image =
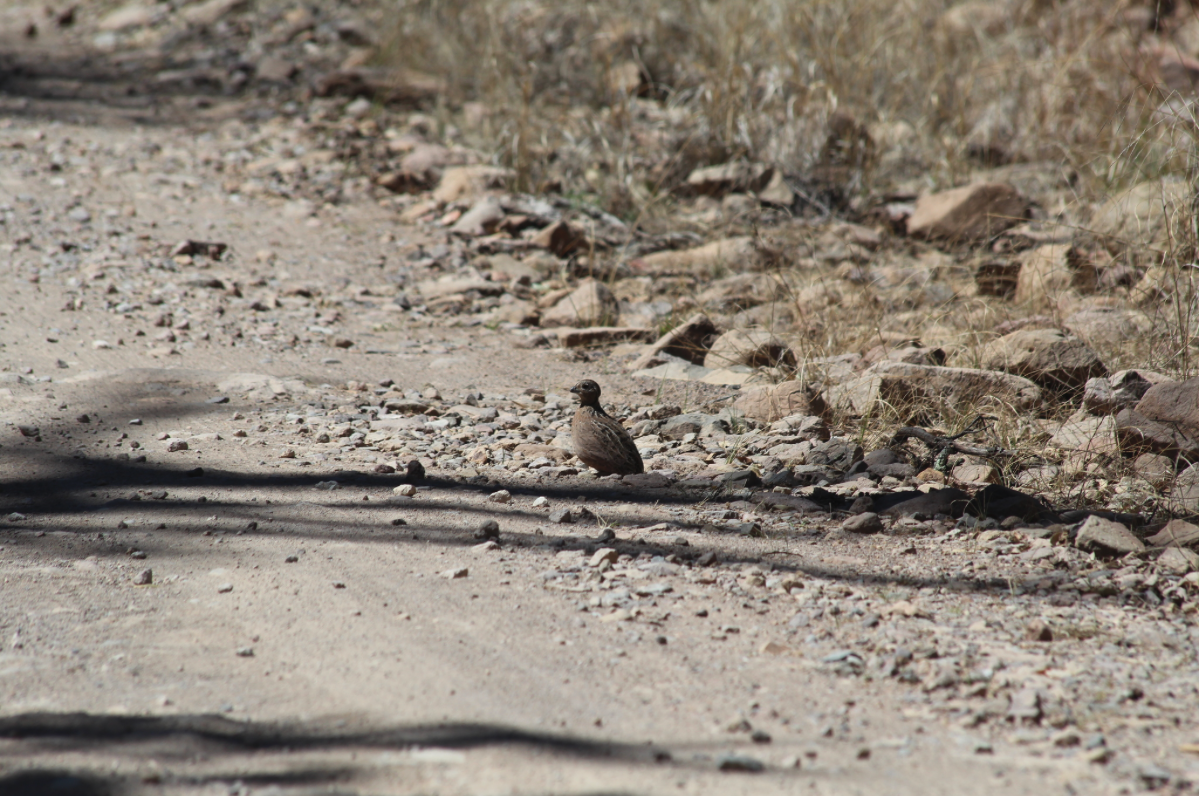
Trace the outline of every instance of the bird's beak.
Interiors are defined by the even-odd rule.
[[[572,393],[578,394],[579,390],[577,386],[573,387],[569,390]]]

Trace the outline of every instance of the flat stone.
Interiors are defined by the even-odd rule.
[[[859,376],[830,386],[825,393],[826,404],[831,408],[839,407],[861,417],[893,407],[934,404],[947,406],[1001,404],[1026,412],[1042,402],[1042,389],[1026,378],[998,371],[930,366],[884,360],[873,365]]]
[[[673,480],[662,473],[648,472],[649,473],[631,474],[627,474],[622,477],[622,482],[627,485],[632,487],[646,489],[655,489],[664,488],[670,486]]]
[[[681,360],[677,360],[662,365],[635,371],[631,375],[637,377],[661,380],[692,381],[699,381],[711,373],[711,370],[701,365],[695,365]]]
[[[797,415],[806,416],[823,416],[828,409],[820,393],[801,382],[792,380],[769,386],[749,390],[737,398],[733,406],[747,418],[769,423],[775,422],[783,418]]]
[[[907,232],[910,237],[943,240],[954,243],[967,243],[985,240],[1021,222],[1027,214],[1030,201],[1012,186],[1005,183],[981,183],[921,197],[907,221]]]
[[[1124,525],[1092,514],[1084,522],[1078,532],[1075,544],[1078,548],[1119,556],[1131,553],[1140,553],[1145,551],[1145,545]]]
[[[1167,547],[1157,559],[1157,567],[1177,575],[1183,575],[1193,571],[1199,570],[1199,553],[1183,547]]]
[[[998,370],[1025,377],[1045,388],[1057,392],[1081,389],[1088,379],[1107,375],[1107,369],[1094,351],[1080,339],[1069,337],[1055,329],[1021,329],[988,343],[980,353],[982,367],[989,370]]]
[[[563,328],[558,330],[558,339],[559,345],[565,348],[596,347],[614,345],[621,342],[644,341],[651,339],[655,333],[651,329],[628,327],[601,327],[583,328]]]
[[[1085,416],[1078,418],[1072,418],[1062,425],[1049,441],[1049,446],[1065,450],[1078,451],[1087,451],[1097,453],[1115,453],[1120,449],[1116,439],[1116,419],[1110,416],[1099,417]]]
[[[1180,519],[1175,519],[1170,521],[1157,533],[1147,539],[1148,544],[1157,547],[1190,547],[1199,546],[1199,527],[1193,524]]]

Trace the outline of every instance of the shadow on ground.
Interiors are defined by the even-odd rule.
[[[435,544],[462,548],[480,543],[473,533],[483,519],[499,519],[502,545],[514,547],[547,546],[561,550],[581,550],[588,554],[601,547],[613,547],[620,553],[674,556],[693,563],[709,552],[722,562],[770,565],[774,570],[867,585],[945,588],[954,591],[1010,595],[1011,584],[1004,578],[959,573],[916,575],[892,571],[861,572],[847,566],[829,567],[794,550],[776,549],[755,554],[729,551],[720,541],[739,533],[734,528],[709,526],[702,541],[680,545],[668,530],[659,538],[613,538],[604,531],[652,526],[661,520],[647,509],[672,505],[693,507],[707,498],[722,503],[731,499],[729,495],[699,494],[673,489],[637,489],[596,480],[589,483],[472,483],[445,477],[426,478],[419,484],[431,489],[415,500],[393,497],[392,488],[404,480],[401,474],[233,471],[205,468],[203,472],[124,460],[86,458],[77,453],[57,456],[45,475],[25,474],[0,483],[0,513],[25,512],[29,518],[0,525],[0,538],[20,536],[21,549],[29,549],[54,540],[36,532],[55,530],[56,518],[73,517],[87,524],[64,527],[85,542],[74,554],[124,557],[124,546],[87,542],[91,534],[114,527],[122,517],[139,516],[139,531],[159,526],[139,547],[151,555],[181,556],[179,549],[153,541],[156,534],[211,535],[215,533],[292,537],[301,544],[306,540],[352,541],[367,544]],[[502,487],[517,498],[548,497],[552,506],[587,506],[599,501],[620,501],[626,508],[559,528],[574,532],[566,536],[512,530],[512,519],[547,525],[546,513],[515,506],[479,502],[479,498]],[[801,540],[818,543],[827,528],[798,528],[777,547]],[[33,469],[12,461],[10,452],[9,471],[30,473]],[[340,487],[332,491],[317,489],[316,484],[336,480]],[[439,514],[444,520],[420,521],[414,514]],[[44,461],[52,453],[40,449],[36,456]]]
[[[348,729],[311,723],[235,721],[218,715],[117,716],[82,713],[30,713],[0,718],[0,738],[17,742],[16,756],[28,762],[46,754],[103,755],[106,761],[115,755],[161,761],[163,769],[153,777],[163,784],[185,784],[197,788],[217,781],[256,786],[309,786],[305,793],[355,793],[345,787],[358,776],[354,764],[316,763],[298,756],[307,752],[449,750],[463,751],[487,747],[523,747],[573,760],[609,761],[621,765],[662,764],[678,765],[665,750],[646,745],[589,740],[568,735],[532,732],[504,725],[460,723]],[[0,794],[7,796],[120,796],[131,784],[119,776],[94,774],[85,764],[71,768],[29,768],[0,777]],[[185,770],[191,762],[204,760],[204,773]],[[0,753],[1,761],[10,753]]]

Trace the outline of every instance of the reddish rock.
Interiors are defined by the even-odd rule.
[[[1029,207],[1029,201],[1012,186],[1005,183],[981,183],[922,197],[918,200],[912,214],[907,220],[907,234],[912,237],[947,241],[953,243],[969,243],[985,240],[1024,220]]]

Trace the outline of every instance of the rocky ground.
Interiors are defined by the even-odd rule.
[[[1126,343],[1161,318],[1168,267],[1141,254],[1170,227],[1134,201],[1176,190],[1164,180],[1095,207],[1091,233],[1075,241],[1045,212],[1062,186],[994,169],[963,192],[890,196],[873,208],[812,214],[802,183],[766,166],[722,165],[689,173],[675,229],[644,229],[589,202],[509,190],[514,175],[410,107],[437,93],[436,81],[361,68],[377,9],[209,2],[65,10],[15,4],[0,12],[0,259],[9,274],[0,298],[0,573],[0,791],[18,794],[780,792],[1188,792],[1199,781],[1198,554],[1195,392],[1184,357],[1149,359],[1169,341]],[[571,384],[584,377],[601,383],[604,405],[630,429],[646,463],[645,475],[596,478],[570,452]],[[1130,217],[1148,236],[1129,254]]]

